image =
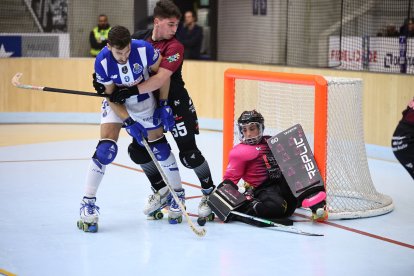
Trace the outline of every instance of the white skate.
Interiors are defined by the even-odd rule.
[[[85,232],[97,232],[98,230],[99,211],[99,207],[95,205],[96,199],[96,197],[83,197],[83,198],[80,204],[80,219],[77,223],[78,228],[84,231]]]
[[[179,204],[175,201],[174,197],[171,198],[171,203],[169,207],[168,217],[169,221],[170,224],[174,224],[181,223],[182,221],[182,211],[180,208]],[[177,196],[184,207],[185,207],[185,191],[184,189],[180,189],[182,190],[175,191]]]
[[[214,187],[212,187],[208,189],[201,189],[203,195],[199,204],[198,209],[198,213],[199,219],[198,217],[197,221],[200,226],[204,226],[207,220],[209,221],[213,221],[214,219],[214,214],[209,206],[208,207],[207,201],[209,196],[212,192],[214,189]]]
[[[158,220],[163,218],[163,214],[161,210],[166,206],[169,205],[171,196],[169,191],[167,187],[164,187],[158,191],[148,197],[148,201],[143,211],[145,215],[147,215],[148,220],[149,219],[154,219]]]

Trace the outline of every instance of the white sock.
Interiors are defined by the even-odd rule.
[[[160,164],[169,182],[174,190],[181,190],[182,188],[181,178],[179,172],[175,157],[171,151],[169,156],[166,160],[162,161],[159,161]]]
[[[90,162],[89,168],[87,172],[85,194],[86,197],[95,197],[100,184],[103,177],[105,173],[106,165],[102,165],[100,162],[93,158]]]

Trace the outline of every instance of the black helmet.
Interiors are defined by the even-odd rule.
[[[246,111],[242,112],[242,113],[238,119],[238,123],[239,137],[240,141],[245,144],[256,144],[260,142],[262,138],[264,129],[264,119],[262,115],[258,112],[255,110],[251,110],[253,111]],[[250,124],[256,124],[258,128],[259,132],[257,137],[248,138],[244,137],[243,132],[243,127]]]

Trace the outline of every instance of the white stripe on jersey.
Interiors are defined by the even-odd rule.
[[[108,75],[107,61],[106,57],[105,59],[101,60],[101,62],[100,62],[102,66],[105,71],[106,75]]]
[[[118,72],[119,70],[120,77],[122,84],[129,86],[128,84],[132,83],[134,81],[134,77],[129,63],[128,61],[127,63],[122,65],[118,63],[117,62],[118,68]],[[122,69],[123,68],[126,67],[127,69],[125,74]]]
[[[141,47],[137,49],[142,62],[142,67],[143,65],[144,71],[143,69],[144,80],[147,80],[149,77],[148,68],[148,64],[146,56],[146,49],[145,47]]]

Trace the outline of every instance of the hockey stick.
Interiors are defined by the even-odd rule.
[[[179,199],[176,193],[169,182],[165,174],[148,144],[148,143],[143,137],[142,142],[149,154],[152,160],[155,164],[158,170],[161,175],[163,180],[166,184],[172,195],[174,199],[179,206],[183,214],[185,215],[187,222],[192,230],[197,236],[201,237],[205,236],[206,232],[205,228],[199,229],[197,229],[191,220],[184,206]]]
[[[26,84],[22,84],[20,83],[20,79],[23,74],[21,73],[16,73],[16,74],[12,79],[12,83],[15,87],[23,89],[37,90],[44,91],[61,93],[72,94],[82,95],[86,96],[103,97],[109,97],[109,95],[103,94],[99,94],[97,93],[80,91],[63,89],[57,88],[47,87],[35,86]]]
[[[240,212],[234,211],[230,211],[232,214],[251,219],[252,220],[260,222],[276,227],[277,230],[292,233],[303,235],[312,236],[323,236],[325,235],[321,234],[306,232],[292,226],[288,226],[276,223],[269,220],[264,219],[249,215]]]

